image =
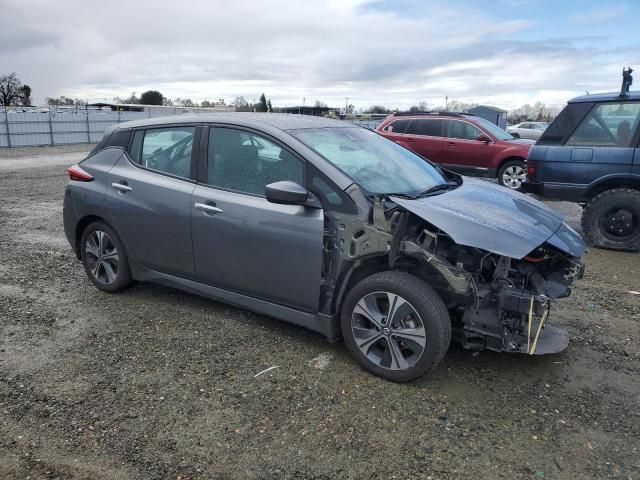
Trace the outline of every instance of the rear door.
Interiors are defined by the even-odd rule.
[[[412,151],[437,163],[441,163],[445,161],[444,132],[445,123],[443,119],[433,118],[419,118],[413,120],[408,126],[405,132],[405,137],[404,141],[409,145]]]
[[[446,121],[446,133],[444,157],[444,164],[451,169],[464,173],[484,175],[489,173],[489,167],[493,153],[494,145],[492,141],[488,143],[477,140],[479,135],[489,136],[487,134],[467,121],[455,119],[450,119]]]
[[[400,144],[408,148],[412,148],[407,140],[405,133],[409,127],[412,121],[411,119],[403,118],[394,120],[384,127],[381,132],[383,136]]]
[[[193,254],[191,243],[191,196],[195,186],[195,150],[200,128],[194,125],[141,129],[134,132],[130,149],[109,172],[107,187],[108,204],[117,230],[133,260],[142,267],[186,278],[194,278]]]
[[[223,289],[307,311],[314,312],[318,310],[323,251],[323,237],[324,219],[322,210],[292,205],[281,205],[268,202],[264,195],[264,185],[281,180],[290,180],[305,186],[305,162],[273,138],[241,127],[216,126],[209,129],[203,151],[207,151],[206,162],[202,169],[202,182],[195,187],[191,204],[192,234],[196,273],[199,281]]]

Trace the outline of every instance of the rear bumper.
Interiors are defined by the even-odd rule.
[[[63,222],[65,235],[73,250],[76,256],[79,258],[79,250],[76,239],[76,230],[79,217],[76,210],[71,190],[68,185],[65,190],[63,205]]]
[[[542,182],[539,183],[526,181],[528,182],[523,183],[522,190],[527,193],[531,193],[543,197],[551,199],[573,202],[579,202],[583,200],[587,187],[582,185],[556,183]]]

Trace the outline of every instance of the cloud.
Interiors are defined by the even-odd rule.
[[[622,17],[627,11],[627,7],[623,4],[618,6],[612,6],[605,8],[599,8],[591,10],[585,13],[577,14],[570,17],[570,20],[576,23],[583,24],[601,24]]]
[[[635,49],[605,50],[603,44],[587,38],[516,41],[535,24],[528,18],[501,19],[468,6],[462,12],[443,0],[435,0],[416,10],[409,2],[401,13],[392,4],[366,0],[297,2],[278,0],[257,3],[251,0],[162,2],[148,0],[99,2],[86,0],[66,0],[63,4],[42,0],[2,0],[12,8],[12,25],[19,26],[1,34],[25,48],[0,48],[0,64],[3,70],[18,72],[21,79],[32,86],[36,99],[61,94],[95,100],[157,88],[167,97],[190,97],[195,100],[226,98],[242,95],[251,100],[264,92],[278,105],[290,105],[318,99],[332,105],[342,105],[346,96],[358,107],[379,103],[403,108],[422,100],[440,104],[445,95],[468,101],[507,102],[509,98],[528,101],[554,99],[563,92],[595,89],[610,77],[617,80],[620,65],[639,59]],[[595,62],[606,67],[593,69]]]

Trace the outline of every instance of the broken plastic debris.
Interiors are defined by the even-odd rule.
[[[278,366],[272,366],[254,375],[254,379],[255,378],[274,369],[279,368]]]

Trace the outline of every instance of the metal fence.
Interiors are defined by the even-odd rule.
[[[95,143],[99,142],[107,128],[112,124],[133,120],[158,116],[177,115],[188,113],[197,109],[165,109],[155,111],[150,110],[141,112],[123,111],[107,111],[87,109],[14,111],[10,110],[0,110],[0,147],[38,146],[89,143]],[[346,120],[372,130],[383,119],[371,119],[354,118]]]

